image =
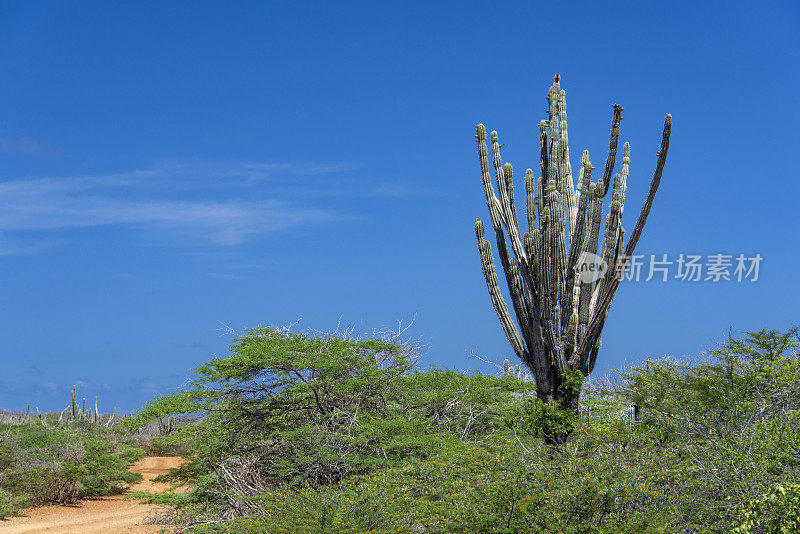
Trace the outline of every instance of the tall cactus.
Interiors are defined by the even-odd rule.
[[[566,399],[562,385],[569,370],[580,371],[584,376],[592,372],[600,344],[600,335],[617,288],[642,232],[661,178],[667,155],[671,128],[671,114],[666,116],[658,159],[647,197],[633,231],[623,248],[624,230],[621,223],[625,202],[630,160],[630,146],[625,142],[621,172],[613,176],[623,107],[614,104],[609,150],[603,176],[592,183],[592,167],[588,151],[583,151],[577,184],[573,178],[569,156],[565,94],[558,73],[547,95],[549,117],[539,123],[540,179],[536,180],[532,169],[527,169],[525,178],[528,231],[520,231],[513,199],[513,174],[511,164],[502,162],[497,131],[490,134],[493,172],[496,184],[492,184],[485,126],[479,123],[475,129],[484,190],[500,260],[512,303],[513,317],[501,292],[489,242],[485,237],[482,220],[478,218],[475,226],[482,267],[493,306],[514,352],[532,372],[536,382],[538,398],[546,402],[559,402],[573,410],[577,409],[575,394]],[[581,276],[580,268],[598,255],[605,271],[594,277]],[[602,230],[604,197],[612,190],[610,207]]]
[[[76,396],[76,386],[74,385],[72,390],[71,397],[71,420],[77,420],[78,416],[78,410]]]

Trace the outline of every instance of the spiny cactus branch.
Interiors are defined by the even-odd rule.
[[[603,192],[603,197],[607,194],[614,167],[618,142],[620,126],[620,123],[623,118],[621,114],[624,108],[616,103],[612,105],[614,110],[612,121],[612,127],[610,136],[609,151],[607,158],[603,177],[605,188]]]

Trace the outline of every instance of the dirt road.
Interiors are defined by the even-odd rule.
[[[133,500],[124,499],[120,496],[94,498],[82,501],[76,506],[52,506],[36,508],[23,511],[27,516],[0,521],[0,534],[46,533],[51,534],[112,534],[129,533],[133,534],[156,533],[166,526],[144,524],[145,518],[159,506],[145,505]],[[181,459],[177,457],[147,457],[131,466],[130,471],[143,474],[144,480],[130,489],[134,491],[154,491],[166,489],[169,485],[151,482],[155,476],[166,473],[172,468],[181,465]]]

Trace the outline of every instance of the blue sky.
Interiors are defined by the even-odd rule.
[[[340,324],[364,333],[416,319],[409,333],[427,346],[422,362],[451,368],[491,370],[470,353],[500,362],[511,353],[490,303],[480,268],[473,228],[475,217],[487,218],[473,134],[476,122],[499,131],[505,158],[519,170],[538,164],[536,123],[544,117],[545,94],[557,71],[566,90],[573,169],[585,147],[599,169],[604,165],[613,101],[625,105],[621,141],[631,141],[632,153],[624,226],[631,231],[654,169],[664,114],[673,114],[673,136],[664,177],[638,253],[763,255],[758,282],[623,282],[605,330],[596,375],[663,354],[692,359],[733,331],[787,327],[798,322],[797,181],[796,168],[800,47],[800,9],[795,2],[674,2],[657,6],[641,2],[538,2],[268,3],[264,2],[0,3],[0,361],[0,407],[62,409],[74,383],[87,398],[99,395],[101,409],[134,410],[154,395],[171,391],[186,379],[188,369],[227,351],[231,330],[299,321],[299,329],[331,330]]]

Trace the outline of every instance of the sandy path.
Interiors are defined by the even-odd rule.
[[[144,520],[153,509],[159,506],[141,504],[137,501],[124,499],[120,496],[94,498],[82,501],[76,506],[52,506],[29,509],[21,511],[28,517],[19,517],[0,521],[0,534],[46,533],[51,534],[77,534],[158,533],[165,525],[145,525]],[[154,491],[166,489],[168,484],[152,482],[152,478],[180,465],[182,460],[177,457],[147,457],[131,466],[130,471],[143,474],[144,480],[130,489],[135,490]]]

